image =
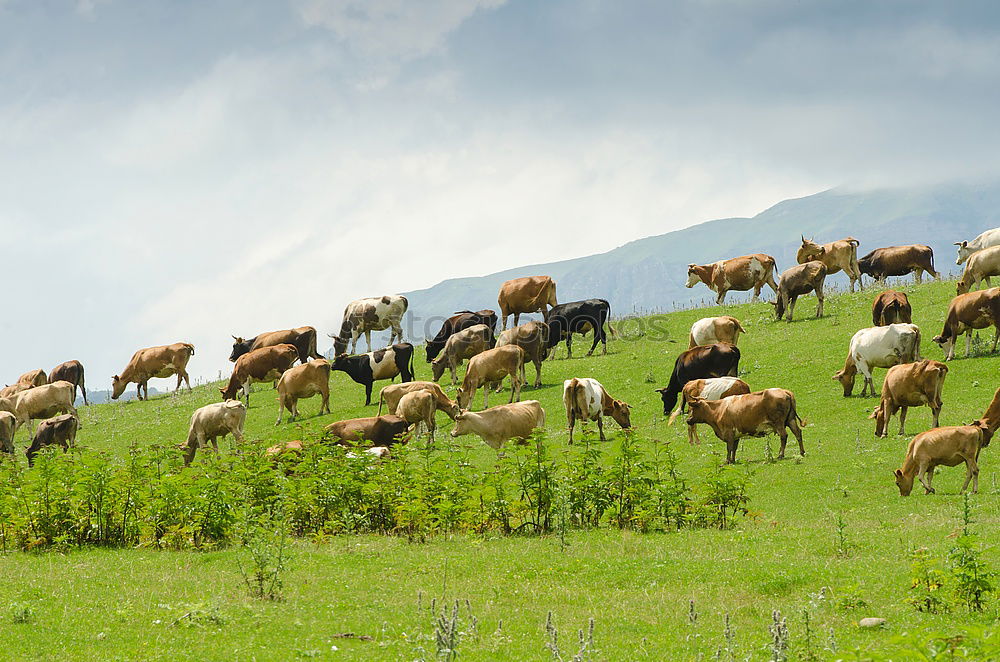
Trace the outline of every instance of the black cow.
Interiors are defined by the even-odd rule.
[[[58,444],[62,446],[64,451],[68,451],[69,447],[74,444],[79,422],[77,418],[71,414],[66,414],[45,420],[38,427],[26,453],[29,466],[33,466],[34,458],[41,448],[51,445]]]
[[[603,353],[607,354],[607,337],[604,327],[606,323],[612,334],[616,333],[609,322],[610,304],[605,299],[591,299],[560,304],[552,307],[545,316],[545,321],[548,327],[548,349],[554,349],[560,341],[565,340],[569,359],[572,355],[572,333],[586,334],[593,329],[594,337],[592,346],[586,356],[591,356],[599,341],[603,345]],[[551,355],[553,359],[556,353],[552,351]]]
[[[364,354],[350,356],[346,354],[341,354],[335,357],[332,366],[333,371],[343,371],[357,383],[364,385],[366,390],[366,406],[371,404],[370,400],[373,382],[386,379],[392,380],[399,374],[402,382],[413,381],[413,345],[409,343],[398,343],[387,348]]]
[[[708,345],[698,346],[681,353],[677,359],[667,387],[654,389],[661,394],[664,407],[664,415],[670,415],[685,384],[691,380],[713,378],[727,376],[737,376],[740,352],[736,346],[729,343],[716,343]]]
[[[432,362],[440,353],[444,347],[448,338],[455,333],[478,324],[485,324],[491,329],[490,349],[495,345],[496,327],[498,319],[496,312],[489,309],[474,312],[466,310],[457,312],[451,317],[445,320],[441,328],[434,338],[426,342],[426,348],[427,362]]]
[[[312,325],[297,328],[264,333],[249,339],[233,336],[234,342],[233,349],[229,361],[234,362],[241,356],[255,349],[283,344],[291,344],[297,349],[300,363],[306,363],[311,359],[323,358],[317,351],[317,331]]]

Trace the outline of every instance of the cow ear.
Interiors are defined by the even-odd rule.
[[[901,470],[897,469],[894,472],[894,476],[901,478],[903,477]]]
[[[664,388],[660,388],[654,389],[655,392],[663,394],[667,389],[666,387],[662,387]]]

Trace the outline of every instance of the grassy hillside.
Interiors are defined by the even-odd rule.
[[[831,375],[842,366],[850,336],[869,322],[871,291],[828,298],[825,319],[813,320],[814,298],[801,299],[794,324],[773,322],[772,307],[764,303],[678,312],[652,320],[622,322],[609,355],[566,360],[564,347],[544,368],[542,389],[526,389],[521,397],[539,399],[548,413],[548,450],[560,462],[581,450],[567,448],[560,382],[571,376],[596,376],[612,394],[631,403],[641,446],[669,443],[679,459],[678,469],[693,485],[704,481],[724,458],[724,446],[705,428],[702,446],[688,446],[683,425],[667,426],[655,388],[666,384],[675,356],[686,347],[687,329],[696,318],[726,312],[743,320],[741,376],[755,389],[784,386],[796,392],[800,414],[807,419],[804,459],[791,444],[786,461],[766,462],[765,439],[745,439],[730,475],[749,473],[750,513],[731,530],[693,529],[646,535],[607,528],[549,536],[437,536],[421,544],[382,536],[336,536],[294,543],[283,603],[264,603],[247,598],[237,566],[241,551],[231,548],[201,553],[128,549],[6,554],[0,569],[0,629],[12,659],[50,659],[55,646],[68,657],[118,659],[394,659],[434,658],[430,605],[460,600],[465,636],[458,649],[460,659],[552,659],[545,645],[546,613],[553,612],[564,659],[576,652],[577,631],[594,618],[595,659],[699,659],[732,648],[732,659],[768,659],[772,609],[787,617],[793,651],[831,658],[831,637],[840,653],[860,648],[867,655],[894,645],[894,636],[931,629],[953,634],[960,625],[989,624],[998,613],[994,602],[985,615],[919,613],[905,602],[910,584],[910,551],[921,546],[943,557],[961,525],[961,468],[941,469],[934,496],[899,497],[890,472],[900,464],[908,439],[874,440],[868,415],[876,400],[844,397]],[[172,445],[183,439],[191,410],[219,398],[214,386],[144,401],[85,407],[78,446],[124,457],[129,446]],[[336,419],[373,414],[375,407],[363,407],[363,389],[338,372],[332,378],[332,416],[315,417],[319,400],[301,402],[304,421],[275,428],[275,392],[263,389],[254,393],[246,433],[259,444],[316,437],[322,426]],[[1000,357],[981,356],[950,362],[941,425],[964,423],[979,416],[999,385]],[[929,339],[938,332],[955,285],[947,282],[906,288],[923,335],[922,355],[940,360],[942,353]],[[975,528],[990,543],[1000,519],[993,447],[984,451],[979,495],[972,499]],[[496,462],[496,454],[473,436],[453,441],[440,433],[437,454],[465,453],[486,479]],[[911,435],[930,425],[929,409],[911,409],[907,424]],[[861,631],[855,623],[865,615],[888,618],[886,630]],[[613,433],[602,451],[609,457],[621,442],[621,432],[610,422]],[[348,632],[372,637],[371,642],[333,636]],[[429,364],[417,363],[417,379],[429,378]],[[992,547],[983,556],[995,568],[1000,560]],[[725,614],[730,618],[731,639],[722,633]],[[30,623],[14,623],[26,607]],[[688,618],[692,600],[698,619]]]

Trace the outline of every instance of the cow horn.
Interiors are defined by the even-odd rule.
[[[807,243],[807,241],[804,236],[805,235],[800,234],[801,240],[803,244]]]

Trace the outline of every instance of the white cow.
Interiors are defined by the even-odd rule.
[[[1000,245],[1000,228],[997,228],[985,231],[978,236],[971,242],[966,241],[954,242],[958,249],[956,264],[961,265],[973,254],[978,251],[994,246]]]
[[[197,450],[204,447],[206,441],[210,441],[218,454],[218,447],[217,438],[231,434],[239,442],[243,441],[243,431],[246,414],[246,406],[239,400],[227,400],[223,402],[209,404],[196,410],[192,415],[186,444],[187,450],[184,457],[185,465],[191,464]]]
[[[392,345],[397,337],[399,342],[403,341],[401,320],[408,308],[408,301],[403,295],[385,295],[381,297],[366,298],[353,301],[345,308],[341,330],[338,335],[328,334],[334,341],[335,354],[345,353],[349,340],[351,344],[351,354],[355,353],[358,339],[361,334],[365,335],[369,353],[372,349],[371,342],[371,332],[392,329],[388,345]]]
[[[919,360],[920,330],[915,324],[892,324],[887,326],[866,328],[855,333],[851,340],[844,369],[834,374],[833,379],[841,382],[845,397],[851,396],[856,374],[860,371],[865,380],[861,395],[864,396],[869,389],[872,396],[877,395],[873,384],[871,369],[875,367],[886,368]]]
[[[539,402],[535,400],[530,400],[493,407],[479,412],[463,410],[455,418],[455,425],[451,433],[452,438],[472,433],[478,435],[493,449],[499,450],[508,439],[524,439],[530,437],[534,429],[543,427],[545,423],[545,414]]]

